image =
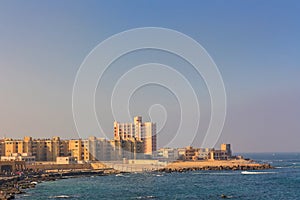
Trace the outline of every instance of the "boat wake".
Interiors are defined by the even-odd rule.
[[[58,199],[63,199],[72,198],[70,196],[66,195],[59,195],[55,196],[52,196],[49,198],[53,199],[51,198]]]
[[[251,175],[266,174],[274,174],[278,172],[260,172],[246,171],[242,171],[241,174],[246,175]]]
[[[237,175],[237,173],[223,172],[195,172],[197,173],[192,173],[194,174],[209,175]]]

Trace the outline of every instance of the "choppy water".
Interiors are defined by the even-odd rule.
[[[286,154],[279,153],[277,154],[247,154],[246,156],[262,162],[266,162],[276,167],[276,169],[265,171],[273,173],[261,173],[244,175],[239,171],[203,171],[180,173],[155,173],[133,174],[126,174],[122,176],[114,176],[116,175],[107,176],[66,179],[53,182],[47,182],[39,184],[35,189],[28,190],[27,194],[16,197],[19,199],[61,199],[64,197],[71,199],[163,199],[221,199],[221,195],[224,194],[233,199],[300,199],[300,153]]]

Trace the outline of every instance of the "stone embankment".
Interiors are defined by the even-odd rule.
[[[263,164],[255,163],[254,161],[240,160],[229,160],[227,161],[188,161],[184,162],[184,161],[175,162],[171,163],[164,168],[158,170],[158,171],[163,172],[183,172],[187,171],[208,170],[258,170],[273,169],[273,167],[269,164]]]
[[[38,183],[48,181],[54,181],[60,179],[73,178],[77,177],[90,176],[101,176],[105,175],[119,173],[115,170],[111,169],[106,169],[104,170],[86,170],[76,171],[70,170],[62,172],[48,173],[42,172],[35,174],[28,174],[20,176],[0,177],[0,200],[5,200],[14,199],[16,194],[21,194],[26,192],[23,190],[30,188],[34,188]]]

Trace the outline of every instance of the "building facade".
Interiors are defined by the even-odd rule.
[[[115,121],[114,124],[114,140],[120,140],[124,141],[128,140],[129,142],[134,140],[137,144],[141,142],[143,143],[144,154],[152,155],[153,152],[156,151],[157,147],[156,128],[156,124],[151,122],[143,122],[141,116],[136,116],[133,123],[120,123]]]

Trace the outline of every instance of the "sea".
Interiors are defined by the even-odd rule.
[[[242,154],[245,158],[250,158],[263,163],[270,163],[276,169],[267,170],[251,171],[249,174],[242,171],[195,171],[180,173],[160,173],[156,172],[138,173],[131,173],[118,175],[98,176],[64,179],[52,182],[44,182],[37,185],[36,188],[26,190],[26,194],[17,195],[15,199],[28,199],[32,200],[39,199],[77,199],[81,200],[86,199],[206,199],[222,199],[226,198],[231,199],[259,199],[274,200],[278,199],[287,200],[293,200],[300,199],[300,153],[256,153],[254,154]]]

